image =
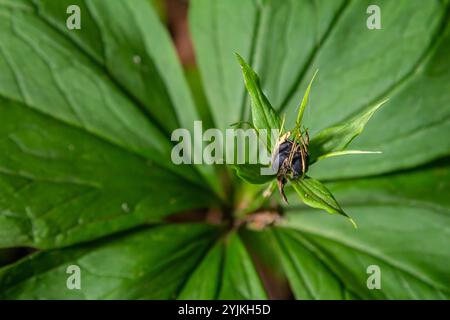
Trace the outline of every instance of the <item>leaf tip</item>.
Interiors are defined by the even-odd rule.
[[[358,229],[358,227],[356,223],[352,218],[348,217],[348,219],[351,223],[353,225],[354,229]]]
[[[243,58],[239,53],[235,52],[234,53],[238,61],[243,68],[246,64],[245,60]]]
[[[377,111],[380,107],[387,103],[390,99],[391,98],[387,98],[385,99],[380,102],[373,108],[373,112]]]

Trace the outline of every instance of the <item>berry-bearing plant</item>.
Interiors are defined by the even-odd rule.
[[[0,299],[255,299],[278,298],[313,299],[448,299],[450,295],[450,253],[448,249],[450,218],[449,124],[450,114],[450,34],[448,1],[375,1],[381,12],[381,29],[367,29],[367,8],[373,1],[245,0],[193,0],[189,2],[189,29],[196,55],[196,66],[182,68],[164,21],[164,11],[157,1],[137,0],[27,0],[0,2]],[[193,136],[197,119],[207,128],[224,130],[235,124],[257,131],[279,129],[280,136],[266,144],[271,164],[177,165],[171,160],[173,130],[185,127]],[[79,6],[81,29],[67,29],[68,6]],[[261,175],[263,168],[273,169],[273,175]]]
[[[348,217],[356,228],[355,223],[342,209],[328,189],[320,182],[307,176],[306,173],[310,165],[319,160],[336,156],[351,154],[364,154],[377,152],[354,150],[346,150],[346,148],[354,138],[362,132],[365,125],[375,112],[385,101],[377,104],[343,124],[325,129],[312,139],[310,146],[308,128],[302,128],[302,121],[312,84],[317,71],[309,84],[298,108],[294,129],[283,132],[284,122],[274,109],[260,87],[260,81],[257,75],[240,55],[236,55],[242,68],[247,89],[250,94],[252,102],[252,127],[257,131],[264,129],[279,129],[281,134],[278,140],[273,142],[268,138],[267,148],[272,155],[271,165],[275,172],[278,188],[283,199],[287,203],[284,187],[288,180],[305,204],[315,208],[320,208],[332,213],[337,213]],[[260,184],[273,177],[269,176],[265,179],[259,172],[261,165],[250,165],[246,164],[242,167],[235,166],[237,174],[249,183]],[[270,197],[273,182],[263,195],[263,197]]]

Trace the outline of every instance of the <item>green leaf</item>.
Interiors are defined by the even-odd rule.
[[[340,151],[336,151],[324,154],[318,157],[317,160],[320,160],[333,157],[345,155],[360,154],[379,154],[382,152],[376,151],[371,151],[353,150],[344,150]]]
[[[39,17],[34,5],[30,5],[32,10],[16,10],[3,3],[0,8],[2,30],[0,52],[0,66],[3,76],[0,85],[0,95],[19,102],[68,124],[82,128],[94,135],[104,138],[131,151],[148,157],[163,164],[164,154],[170,151],[170,145],[156,127],[146,120],[144,115],[104,72],[82,51],[71,41]]]
[[[241,66],[246,86],[251,98],[252,104],[251,102],[252,118],[254,127],[258,130],[264,129],[268,130],[273,129],[280,129],[281,125],[281,120],[278,114],[271,106],[269,101],[263,92],[260,86],[260,81],[257,75],[249,65],[244,60],[238,53],[236,55]],[[269,141],[269,148],[271,146]]]
[[[321,262],[320,258],[315,252],[311,252],[309,247],[305,247],[302,235],[301,233],[290,229],[275,228],[272,232],[273,234],[271,239],[275,245],[279,247],[278,254],[284,271],[289,281],[292,290],[296,299],[304,300],[307,299],[344,299],[346,298],[344,293],[346,289],[342,289],[342,285],[329,268]]]
[[[218,238],[219,228],[198,224],[159,226],[110,239],[81,246],[32,254],[16,263],[0,269],[0,298],[5,299],[182,299],[265,299],[266,295],[249,256],[237,234],[232,234],[228,240]],[[69,290],[66,285],[68,277],[67,266],[75,265],[80,268],[81,290]]]
[[[318,70],[316,70],[307,88],[303,97],[300,105],[298,111],[296,123],[296,127],[299,128],[300,128],[302,122],[303,116],[306,106],[308,102],[309,95],[311,88],[313,82],[317,74]]]
[[[262,284],[251,261],[250,256],[244,245],[237,234],[233,233],[226,239],[227,245],[227,254],[223,265],[224,269],[223,273],[222,286],[219,295],[219,299],[256,299],[254,300],[268,299]]]
[[[269,152],[272,152],[273,143],[270,129],[276,129],[280,130],[282,124],[281,119],[277,113],[272,107],[261,89],[258,76],[239,54],[235,54],[242,68],[242,71],[247,89],[251,97],[252,123],[253,128],[259,133],[261,129],[266,129],[267,144],[266,146]],[[238,176],[244,180],[252,184],[263,184],[273,179],[273,175],[261,175],[260,170],[263,166],[260,164],[255,165],[249,164],[245,164],[243,165],[237,165],[233,166]]]
[[[346,131],[342,142],[332,142],[339,132],[327,140],[334,149],[316,156],[332,158],[311,167],[312,176],[334,181],[325,187],[307,178],[286,189],[292,204],[282,210],[285,220],[263,230],[250,247],[243,233],[201,224],[158,225],[145,228],[136,226],[162,222],[170,213],[201,208],[217,208],[217,199],[209,189],[222,193],[212,167],[174,166],[170,160],[169,131],[180,126],[190,129],[193,122],[199,118],[167,32],[146,0],[125,1],[41,0],[0,1],[0,176],[0,246],[30,246],[46,249],[0,269],[0,299],[189,299],[261,299],[268,298],[252,260],[257,247],[268,263],[270,273],[282,270],[296,299],[450,299],[448,233],[450,222],[450,168],[437,165],[418,166],[449,155],[450,30],[449,1],[429,0],[374,1],[382,9],[382,30],[368,30],[366,25],[368,1],[254,0],[191,0],[190,25],[200,70],[214,123],[223,130],[231,123],[248,121],[248,97],[233,52],[240,52],[261,77],[261,83],[252,68],[247,75],[267,112],[269,99],[287,118],[286,128],[292,128],[298,118],[314,134],[354,119],[377,102],[390,97],[390,106],[374,116],[353,146],[357,150],[380,150],[382,155],[360,158],[359,151],[340,149],[358,129]],[[327,216],[305,207],[295,192],[299,191],[307,204],[336,213],[344,214],[328,187],[347,211],[358,221],[359,229],[354,231],[344,219]],[[70,4],[79,4],[82,10],[82,30],[67,30],[65,9]],[[308,80],[319,67],[321,71],[309,96],[314,112],[297,110],[299,97],[308,90]],[[66,283],[70,264],[81,267],[81,290],[68,290]],[[367,288],[369,265],[381,269],[381,291]],[[252,195],[246,188],[230,184],[238,201]],[[264,208],[265,204],[255,201],[237,214]],[[255,180],[255,167],[242,168],[242,175]],[[334,157],[353,152],[353,157]],[[335,180],[365,176],[373,178]]]
[[[367,123],[373,115],[387,100],[379,103],[372,107],[367,111],[340,125],[326,129],[317,134],[311,141],[309,146],[310,158],[310,162],[312,163],[318,160],[318,158],[323,158],[330,157],[330,154],[336,155],[334,153],[343,151],[363,130]]]
[[[264,184],[274,179],[275,175],[262,175],[261,170],[264,166],[257,164],[244,164],[240,165],[235,165],[231,166],[235,171],[237,176],[247,182],[251,184]]]
[[[332,179],[372,175],[416,166],[450,154],[450,143],[448,138],[450,109],[449,99],[450,65],[447,58],[450,54],[448,1],[376,1],[383,13],[381,30],[366,29],[368,3],[364,1],[311,1],[307,0],[265,1],[222,1],[194,0],[190,15],[190,23],[202,78],[206,84],[206,93],[217,123],[231,123],[246,119],[243,95],[244,85],[239,83],[241,76],[234,65],[231,52],[238,52],[248,60],[261,78],[261,87],[273,105],[284,114],[291,115],[286,118],[286,128],[295,126],[298,104],[315,70],[320,69],[309,98],[315,112],[305,111],[303,122],[313,137],[317,132],[345,121],[377,102],[389,98],[389,107],[376,114],[353,147],[360,150],[381,150],[382,156],[359,156],[330,159],[311,167],[316,178]],[[430,136],[435,137],[432,148],[427,147]]]
[[[297,180],[290,180],[291,184],[304,203],[309,206],[315,208],[322,209],[330,213],[335,214],[339,214],[344,216],[348,218],[352,224],[356,227],[356,225],[352,218],[351,218],[345,213],[329,190],[319,181],[309,177],[305,177]]]
[[[450,78],[450,65],[444,57],[448,56],[450,52],[450,26],[448,18],[442,24],[442,28],[436,38],[435,42],[430,48],[425,58],[417,66],[417,71],[410,76],[403,82],[394,88],[389,96],[389,106],[376,114],[365,129],[364,133],[351,145],[356,149],[380,150],[384,156],[368,157],[353,157],[337,158],[324,162],[318,163],[314,168],[314,176],[321,178],[325,177],[332,179],[362,175],[370,175],[400,169],[409,168],[449,155],[450,145],[450,140],[445,138],[450,130],[450,124],[448,120],[450,116],[448,85]]]
[[[187,89],[180,65],[172,46],[170,38],[148,1],[137,0],[133,5],[120,1],[112,3],[106,0],[87,1],[83,0],[63,0],[59,1],[45,0],[34,1],[37,15],[50,26],[78,45],[81,51],[107,72],[114,81],[124,88],[134,101],[147,110],[156,121],[168,132],[176,129],[184,117],[192,121],[198,119],[191,95]],[[69,5],[79,5],[82,17],[81,30],[74,32],[66,27],[66,11]],[[158,46],[153,45],[150,41],[157,41]]]
[[[8,102],[0,98],[0,117],[2,121],[0,128],[0,218],[0,247],[17,246],[29,246],[43,248],[63,246],[96,238],[145,223],[159,221],[169,214],[200,207],[208,207],[211,203],[211,193],[170,172],[157,164],[97,137],[93,136],[82,129],[66,124],[18,103]]]
[[[195,182],[201,181],[193,168],[175,166],[170,159],[171,143],[167,137],[170,131],[181,126],[191,130],[194,122],[199,118],[168,33],[161,24],[147,0],[136,0],[132,7],[126,2],[67,0],[60,1],[42,0],[38,1],[23,1],[24,7],[13,7],[7,3],[0,4],[0,29],[0,68],[2,75],[0,82],[0,96],[19,102],[59,120],[84,129],[91,134],[105,139],[130,151],[149,158],[172,171]],[[83,17],[81,30],[69,30],[66,25],[68,5],[79,5]],[[219,183],[211,167],[196,167],[218,194]]]
[[[222,276],[222,269],[225,253],[225,247],[223,241],[219,240],[208,252],[192,274],[188,278],[182,290],[177,298],[184,300],[196,300],[217,299],[217,296],[220,289],[220,280]]]
[[[358,223],[358,229],[354,229],[342,220],[319,215],[313,210],[291,206],[286,208],[287,221],[278,226],[275,231],[285,249],[281,258],[285,260],[285,270],[297,299],[324,299],[331,298],[342,299],[352,297],[360,299],[448,299],[450,295],[450,273],[447,266],[450,262],[450,253],[447,246],[448,230],[450,223],[450,202],[447,195],[450,190],[450,168],[446,166],[421,171],[402,173],[374,178],[331,183],[330,190],[341,200],[342,204]],[[381,290],[370,290],[367,286],[368,273],[367,268],[372,265],[378,266],[381,271]]]
[[[222,238],[218,242],[208,253],[199,266],[192,274],[184,287],[179,299],[251,299],[268,299],[265,291],[248,254],[238,234],[233,233],[226,238]]]
[[[217,237],[217,228],[204,225],[183,225],[159,226],[119,237],[82,246],[33,254],[12,265],[0,269],[0,298],[5,299],[162,299],[175,299],[182,288],[185,280],[201,260]],[[81,290],[69,290],[66,285],[69,275],[66,271],[69,265],[77,265],[80,269]]]
[[[230,124],[241,121],[241,114],[246,107],[246,94],[240,68],[236,61],[235,52],[245,57],[249,57],[252,45],[256,40],[253,36],[253,29],[258,20],[254,12],[256,1],[215,1],[202,0],[190,2],[189,13],[189,28],[192,36],[199,68],[205,87],[205,93],[208,99],[214,122],[219,129],[224,130],[228,128]]]

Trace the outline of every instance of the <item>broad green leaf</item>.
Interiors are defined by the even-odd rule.
[[[268,151],[272,153],[272,148],[275,143],[272,139],[271,133],[271,129],[281,129],[282,123],[281,119],[277,113],[272,107],[266,96],[264,94],[260,86],[260,81],[257,75],[239,54],[236,54],[238,60],[241,66],[244,79],[248,92],[251,98],[252,127],[259,132],[262,129],[266,130],[266,146]],[[248,182],[254,184],[263,184],[273,179],[273,175],[261,175],[260,170],[263,166],[261,165],[243,164],[245,165],[234,165],[233,167],[239,177]]]
[[[0,2],[0,68],[2,76],[0,80],[0,96],[21,102],[59,120],[84,129],[93,135],[101,137],[124,148],[153,160],[175,172],[194,181],[200,180],[192,168],[173,166],[170,156],[171,144],[168,137],[170,131],[180,126],[192,129],[194,120],[199,119],[168,34],[159,21],[148,1],[136,0],[132,6],[126,1],[109,1],[105,0],[87,1],[23,0],[23,7],[13,5],[9,2]],[[77,5],[81,8],[82,22],[81,30],[69,30],[66,26],[68,5]],[[213,188],[218,192],[218,183],[210,167],[197,167]]]
[[[450,51],[449,32],[448,1],[433,0],[425,2],[418,0],[378,1],[328,1],[290,0],[246,1],[230,0],[216,1],[194,0],[190,15],[190,23],[200,68],[215,119],[230,123],[241,120],[243,84],[239,85],[240,74],[233,65],[232,52],[240,52],[260,76],[262,89],[272,104],[286,114],[286,128],[294,127],[298,104],[315,70],[320,69],[309,98],[314,110],[304,112],[303,122],[310,130],[311,136],[324,129],[350,119],[378,101],[390,98],[389,106],[377,113],[353,147],[357,149],[383,151],[382,156],[358,156],[330,159],[312,167],[315,177],[332,178],[372,175],[415,166],[449,154],[450,149],[448,135],[450,66],[447,58]],[[381,8],[382,30],[367,29],[367,7],[373,3]],[[432,149],[426,147],[430,136],[436,137]],[[223,110],[227,110],[226,118],[222,118]]]
[[[253,31],[258,19],[255,10],[256,1],[242,1],[238,0],[222,1],[197,0],[190,2],[189,13],[189,28],[193,39],[197,60],[202,78],[205,88],[205,93],[208,99],[214,122],[219,129],[225,130],[232,124],[241,120],[241,114],[244,108],[246,94],[242,78],[242,73],[234,53],[238,53],[247,59],[251,55],[252,45],[256,40],[253,36]]]
[[[159,222],[170,213],[208,206],[216,200],[194,169],[171,165],[168,133],[177,126],[189,127],[198,117],[167,34],[146,0],[136,0],[136,4],[108,0],[70,1],[82,7],[82,31],[70,31],[65,28],[67,0],[0,0],[0,34],[0,141],[0,237],[0,246],[32,246],[45,249],[76,244],[149,223]],[[418,166],[449,154],[449,55],[450,49],[449,2],[436,0],[363,1],[263,0],[193,0],[190,23],[201,73],[214,121],[222,130],[234,122],[248,120],[248,98],[233,52],[240,52],[262,77],[257,89],[287,116],[287,129],[295,125],[298,103],[315,69],[322,70],[309,96],[314,112],[302,112],[302,121],[313,134],[353,119],[382,99],[390,98],[389,106],[375,115],[353,147],[360,150],[381,150],[383,155],[334,158],[312,166],[312,176],[331,179],[372,175]],[[287,220],[262,232],[262,237],[251,246],[271,247],[270,259],[283,269],[296,299],[449,299],[449,200],[449,167],[421,168],[419,172],[404,171],[379,177],[347,180],[326,185],[358,223],[360,229],[354,230],[344,220],[300,206],[297,190],[313,196],[302,199],[308,204],[339,214],[342,209],[324,185],[307,179],[288,194],[291,204],[282,211]],[[195,298],[262,299],[267,297],[242,234],[204,225],[190,224],[141,228],[67,248],[35,253],[20,261],[0,269],[0,298],[57,299]],[[382,30],[366,29],[367,5],[379,4],[382,14]],[[82,290],[67,290],[67,267],[74,264],[81,267]],[[381,269],[381,290],[369,290],[367,267],[375,265]],[[197,168],[216,192],[221,193],[211,169]],[[322,158],[355,151],[333,149]]]
[[[200,117],[202,120],[203,128],[209,129],[214,127],[214,122],[213,122],[210,110],[211,109],[206,98],[200,74],[198,68],[194,65],[190,66],[186,66],[184,72],[185,70],[185,75],[197,107]]]
[[[311,207],[321,209],[333,214],[339,214],[344,216],[348,218],[352,224],[356,227],[355,223],[344,211],[338,203],[330,191],[319,181],[309,177],[305,177],[300,179],[290,181],[292,186],[297,193],[305,204]]]
[[[275,129],[280,129],[281,125],[281,119],[271,105],[267,98],[264,94],[260,86],[260,81],[257,74],[253,70],[245,61],[242,57],[237,54],[238,60],[241,66],[244,79],[248,92],[251,98],[252,121],[254,126],[257,130],[266,129],[266,130]],[[270,148],[270,142],[269,144],[269,150]]]
[[[0,95],[21,102],[52,117],[80,128],[126,148],[131,151],[147,156],[162,163],[163,154],[169,151],[170,145],[158,129],[145,119],[143,114],[133,103],[109,78],[105,77],[105,72],[93,63],[77,46],[40,18],[35,10],[16,9],[7,4],[0,3],[1,24],[0,67],[2,74],[0,85]]]
[[[384,101],[377,104],[362,114],[357,116],[350,120],[346,121],[342,124],[337,126],[325,129],[314,136],[310,143],[309,149],[311,162],[315,162],[319,158],[331,153],[343,151],[358,135],[360,135],[367,123],[373,115],[386,101]]]
[[[193,272],[219,234],[217,228],[204,225],[187,224],[185,225],[159,226],[89,244],[81,246],[32,254],[14,264],[0,269],[0,298],[5,299],[175,299],[182,288],[186,278]],[[67,266],[75,265],[80,268],[81,290],[69,290],[66,284],[70,275],[66,272]]]
[[[179,125],[176,108],[186,107],[184,117],[190,117],[192,121],[197,119],[191,96],[187,90],[182,76],[182,72],[167,32],[150,6],[148,1],[136,0],[133,5],[126,1],[114,1],[96,0],[92,1],[80,0],[63,0],[59,1],[47,0],[29,1],[35,4],[37,15],[53,28],[78,45],[81,51],[110,74],[112,79],[129,92],[132,98],[150,113],[153,118],[168,132],[176,129]],[[71,5],[79,5],[82,18],[81,30],[74,32],[66,27],[67,9]],[[153,45],[150,41],[157,41],[158,46]],[[175,81],[176,85],[171,85],[169,81]]]
[[[266,299],[267,297],[261,282],[255,270],[250,257],[238,235],[234,233],[227,238],[220,239],[217,243],[208,253],[193,273],[192,273],[178,298],[185,299]]]
[[[257,164],[244,164],[240,165],[233,165],[232,167],[235,171],[238,177],[239,177],[245,181],[252,184],[263,184],[268,182],[274,179],[276,177],[273,175],[263,175],[261,174],[261,170],[264,166]]]
[[[450,65],[447,58],[450,53],[450,24],[448,18],[442,26],[442,30],[436,38],[436,42],[431,48],[425,59],[417,67],[416,72],[409,77],[400,85],[394,88],[392,93],[386,95],[390,98],[388,105],[375,115],[368,124],[363,134],[352,144],[352,148],[367,150],[377,150],[382,152],[383,156],[361,156],[336,158],[319,163],[313,168],[314,176],[322,178],[326,177],[332,179],[362,175],[370,175],[393,170],[408,168],[421,164],[449,155],[450,141],[447,137],[450,130],[450,108],[448,108],[450,100]]]
[[[240,238],[236,233],[232,233],[225,241],[227,246],[225,260],[223,266],[224,270],[223,273],[222,284],[218,298],[221,299],[266,299],[267,297],[260,279],[257,274],[255,269],[252,263],[251,258]]]
[[[214,198],[205,189],[196,186],[143,157],[129,152],[100,138],[91,135],[84,130],[61,122],[44,114],[18,103],[8,102],[0,98],[0,118],[2,122],[0,129],[0,219],[0,247],[19,246],[29,246],[43,248],[63,246],[100,237],[115,232],[123,230],[148,222],[157,222],[169,214],[196,208],[209,206]]]
[[[234,299],[265,299],[266,295],[249,256],[237,234],[230,235],[228,239],[218,238],[220,229],[214,227],[197,224],[158,226],[117,237],[80,246],[33,254],[11,265],[0,269],[0,298],[5,299],[190,299],[211,299],[215,298]],[[69,290],[66,285],[68,277],[67,267],[75,265],[80,268],[81,282],[81,290]]]
[[[277,227],[273,232],[271,240],[279,246],[279,254],[283,268],[288,279],[292,290],[296,299],[304,300],[307,299],[344,299],[342,285],[338,279],[336,279],[331,269],[322,263],[319,256],[315,252],[311,252],[309,247],[305,247],[301,233],[291,230],[285,230]]]
[[[448,267],[450,260],[450,255],[447,244],[450,237],[448,230],[450,223],[450,203],[447,195],[450,189],[450,170],[448,166],[409,173],[403,173],[375,178],[332,183],[329,188],[339,199],[348,212],[358,223],[358,229],[354,229],[344,221],[320,215],[309,209],[292,206],[287,208],[287,220],[275,230],[286,249],[284,255],[286,272],[297,298],[302,299],[319,299],[330,298],[330,292],[323,291],[324,288],[340,287],[335,298],[347,298],[350,293],[354,298],[373,299],[448,299],[450,295],[450,273]],[[367,268],[372,265],[378,266],[381,271],[381,290],[370,290],[367,286],[368,273]],[[303,251],[302,259],[297,256]]]

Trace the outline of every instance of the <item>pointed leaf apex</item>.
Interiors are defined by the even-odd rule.
[[[236,52],[234,52],[235,55],[237,59],[241,66],[242,67],[246,66],[247,64],[246,62],[241,55],[240,55]]]
[[[355,229],[358,229],[358,227],[356,223],[353,219],[349,217],[348,219],[352,224]]]
[[[378,109],[389,101],[389,98],[387,98],[378,103],[373,106],[368,112],[370,115],[369,120],[370,118]]]

